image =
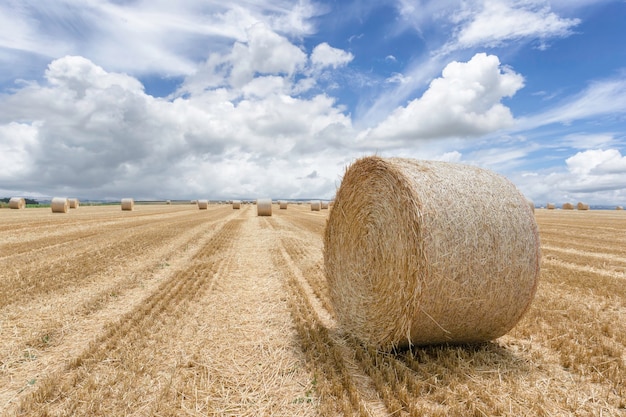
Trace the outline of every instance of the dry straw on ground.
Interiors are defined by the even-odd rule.
[[[232,204],[233,209],[240,209],[241,205],[241,201],[239,200],[234,200],[233,199]]]
[[[69,209],[69,201],[67,198],[63,197],[54,197],[51,201],[51,211],[54,213],[67,213]]]
[[[573,210],[574,208],[573,204],[568,202],[567,202],[563,204],[562,207],[563,210]]]
[[[134,210],[134,200],[131,198],[123,198],[121,201],[121,210],[126,211],[130,211]]]
[[[581,202],[578,202],[577,205],[577,210],[589,210],[589,205]]]
[[[280,201],[279,206],[280,209],[287,209],[288,203],[287,201]]]
[[[26,207],[25,200],[24,198],[20,197],[11,197],[9,201],[9,208],[14,209],[23,209]]]
[[[491,340],[504,334],[516,324],[529,306],[537,288],[540,260],[539,236],[534,216],[524,196],[504,177],[480,168],[450,163],[393,158],[367,157],[356,161],[347,171],[337,192],[334,209],[330,212],[324,236],[324,262],[332,300],[338,319],[344,330],[362,340],[384,349],[411,344],[421,345],[445,342],[459,343]]]
[[[311,211],[320,211],[321,207],[321,201],[317,200],[312,200],[310,203],[311,207]]]
[[[209,204],[208,200],[198,200],[198,208],[202,210],[204,210],[208,209]]]
[[[272,214],[272,200],[269,198],[261,198],[256,201],[257,208],[257,215],[260,216],[271,216]]]
[[[78,199],[76,198],[72,198],[68,200],[69,204],[69,208],[71,209],[75,209],[79,208],[80,203]]]

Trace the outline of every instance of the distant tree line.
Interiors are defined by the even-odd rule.
[[[34,199],[24,198],[26,206],[27,205],[39,205],[39,203],[38,201]],[[10,201],[10,197],[6,197],[4,198],[0,198],[0,202],[9,204],[7,203]]]

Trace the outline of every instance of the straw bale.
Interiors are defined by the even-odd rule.
[[[319,200],[312,200],[310,203],[311,207],[311,211],[320,211],[321,207],[321,201]]]
[[[272,200],[269,198],[259,198],[261,199],[257,199],[256,203],[257,207],[257,215],[260,216],[271,216],[272,214]]]
[[[130,198],[123,198],[121,201],[121,209],[124,211],[133,211],[134,209],[134,199]]]
[[[573,204],[568,202],[567,202],[563,204],[562,207],[563,210],[573,210],[574,208]]]
[[[547,203],[547,209],[552,210],[554,210],[556,207],[555,203]]]
[[[232,204],[233,209],[240,209],[241,205],[241,201],[239,200],[234,200],[233,199]]]
[[[69,202],[68,198],[62,197],[54,197],[51,201],[51,211],[54,213],[67,213],[69,209]]]
[[[347,170],[336,195],[335,206],[330,212],[324,235],[324,264],[332,301],[339,323],[344,330],[361,340],[385,350],[397,347],[443,343],[466,343],[488,341],[505,334],[516,324],[530,305],[537,288],[541,259],[537,224],[525,198],[509,180],[495,173],[475,167],[449,163],[373,156],[359,159]]]
[[[287,201],[280,201],[279,206],[280,209],[287,209],[288,203]]]
[[[79,208],[80,203],[78,199],[76,198],[72,198],[68,199],[70,209],[75,209]]]
[[[535,205],[533,201],[529,200],[527,200],[527,202],[529,206],[533,213],[535,212]]]
[[[623,206],[618,206],[617,205],[616,210],[624,210]]]
[[[209,204],[208,200],[198,200],[198,208],[202,210],[204,210],[208,209]]]
[[[322,201],[320,203],[321,205],[321,209],[328,209],[329,207],[329,205],[327,201]]]
[[[11,197],[9,201],[9,208],[14,209],[24,209],[26,206],[25,199],[21,197]]]
[[[577,210],[589,210],[589,205],[581,202],[578,202],[576,208],[577,206]]]

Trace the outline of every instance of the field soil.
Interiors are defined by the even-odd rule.
[[[274,205],[272,217],[258,217],[255,206],[210,205],[206,211],[186,205],[136,205],[134,211],[121,211],[119,206],[82,206],[65,214],[46,209],[0,210],[0,416],[584,416],[626,416],[626,212],[536,210],[542,246],[541,280],[533,305],[512,332],[492,342],[474,345],[421,347],[399,352],[380,352],[342,332],[336,322],[324,274],[322,237],[328,210],[311,211],[309,204],[290,204],[285,211]]]

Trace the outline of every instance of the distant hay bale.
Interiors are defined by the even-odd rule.
[[[134,209],[134,199],[132,198],[123,198],[121,201],[121,210],[126,211],[133,211]]]
[[[546,208],[550,210],[552,210],[556,209],[556,207],[555,203],[547,203],[547,204]]]
[[[69,202],[68,198],[62,197],[54,197],[51,201],[51,211],[54,213],[67,213],[69,209]]]
[[[233,199],[232,204],[233,209],[240,209],[241,205],[241,201],[239,200],[234,200]]]
[[[510,181],[500,175],[477,167],[441,162],[393,158],[368,157],[357,160],[347,171],[337,192],[334,209],[330,211],[324,235],[324,263],[331,299],[339,323],[344,330],[361,340],[385,350],[395,347],[441,343],[467,343],[488,341],[505,334],[516,324],[530,305],[537,288],[541,259],[537,224],[525,198]]]
[[[272,214],[272,200],[269,198],[260,198],[262,199],[257,199],[256,203],[257,207],[257,215],[260,216],[271,216]]]
[[[26,206],[25,199],[21,197],[11,197],[9,201],[9,205],[8,205],[10,209],[24,209]]]
[[[329,207],[329,205],[327,201],[321,201],[320,203],[321,209],[328,209]]]
[[[589,205],[581,202],[578,202],[576,208],[577,206],[577,210],[589,210]]]
[[[198,207],[200,210],[204,210],[208,209],[209,204],[208,200],[198,200]]]
[[[75,209],[79,208],[80,203],[78,199],[76,198],[72,198],[68,199],[70,209]]]
[[[618,206],[617,205],[616,210],[624,210],[623,206]]]
[[[529,200],[527,200],[527,202],[529,206],[533,213],[535,212],[535,205],[533,201]]]
[[[166,205],[171,205],[171,200],[166,200]]]
[[[321,209],[321,201],[319,200],[312,200],[310,203],[311,207],[311,211],[320,211]]]
[[[287,209],[288,203],[287,201],[280,201],[279,206],[280,209]]]
[[[562,209],[565,210],[573,210],[574,208],[573,204],[568,202],[562,205]]]

